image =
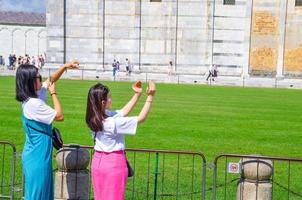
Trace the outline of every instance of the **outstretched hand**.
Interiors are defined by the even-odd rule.
[[[154,82],[153,81],[149,81],[148,86],[146,90],[147,95],[150,96],[148,95],[153,96],[154,96],[154,95],[156,91],[156,87]]]
[[[137,81],[132,85],[132,89],[133,89],[135,93],[142,93],[142,82],[141,81]]]
[[[78,69],[79,67],[79,61],[75,60],[71,60],[71,61],[66,63],[64,66],[68,69]]]

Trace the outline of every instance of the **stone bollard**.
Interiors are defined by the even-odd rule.
[[[245,158],[240,160],[241,166],[241,178],[238,183],[236,200],[272,200],[272,184],[270,179],[272,175],[273,171],[273,166],[271,160],[257,159]]]
[[[89,164],[89,153],[86,149],[82,149],[77,145],[70,145],[69,147],[65,147],[57,151],[56,158],[58,170],[55,175],[55,184],[54,199],[57,200],[76,199],[87,200],[89,197],[89,171],[86,169]]]

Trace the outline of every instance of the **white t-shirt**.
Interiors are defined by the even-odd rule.
[[[30,98],[26,101],[22,103],[23,112],[24,116],[28,119],[37,121],[48,125],[52,123],[57,113],[55,110],[46,104],[47,96],[47,84],[45,83],[44,82],[41,88],[39,92],[38,90],[38,98]]]
[[[109,111],[105,113],[110,117],[107,117],[103,122],[103,126],[104,130],[96,133],[92,131],[92,135],[93,139],[95,136],[95,144],[94,148],[96,151],[109,152],[124,150],[125,148],[124,134],[134,135],[136,132],[138,121],[137,117],[123,117],[123,115],[121,111],[111,112],[113,111]]]

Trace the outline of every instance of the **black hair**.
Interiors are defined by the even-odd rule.
[[[105,110],[106,108],[106,104],[103,104],[102,101],[107,101],[107,98],[110,91],[108,87],[100,83],[97,83],[97,84],[91,87],[88,93],[87,101],[86,116],[86,123],[89,128],[94,132],[103,131],[103,120],[107,117],[106,114]]]
[[[37,93],[35,88],[36,78],[38,74],[38,69],[33,65],[31,65],[23,64],[19,66],[16,73],[16,100],[21,102],[25,101],[29,98],[31,97],[33,98],[37,98]]]

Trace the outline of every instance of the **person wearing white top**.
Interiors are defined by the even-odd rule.
[[[112,99],[110,93],[109,88],[103,84],[99,83],[91,87],[88,93],[87,102],[86,119],[86,123],[92,132],[95,143],[94,147],[95,151],[93,158],[91,167],[94,192],[94,200],[123,200],[127,181],[128,171],[126,162],[126,158],[124,153],[125,147],[124,135],[135,135],[138,124],[144,122],[150,110],[154,95],[156,90],[154,82],[149,82],[147,90],[147,99],[139,115],[132,117],[128,117],[128,115],[132,110],[142,94],[141,82],[137,80],[132,87],[135,93],[129,102],[120,110],[113,112],[108,110],[112,104]]]
[[[71,68],[78,68],[78,61],[73,61],[65,64],[52,74],[46,81],[42,83],[42,78],[37,68],[33,65],[23,64],[18,67],[16,74],[16,100],[22,103],[22,120],[26,138],[22,154],[22,159],[23,171],[25,179],[25,192],[24,199],[38,200],[53,200],[54,196],[53,192],[52,147],[52,127],[51,125],[53,121],[63,121],[64,118],[61,106],[57,97],[55,83],[66,69]],[[51,94],[54,106],[54,108],[52,108],[46,104],[47,98],[47,88]]]

